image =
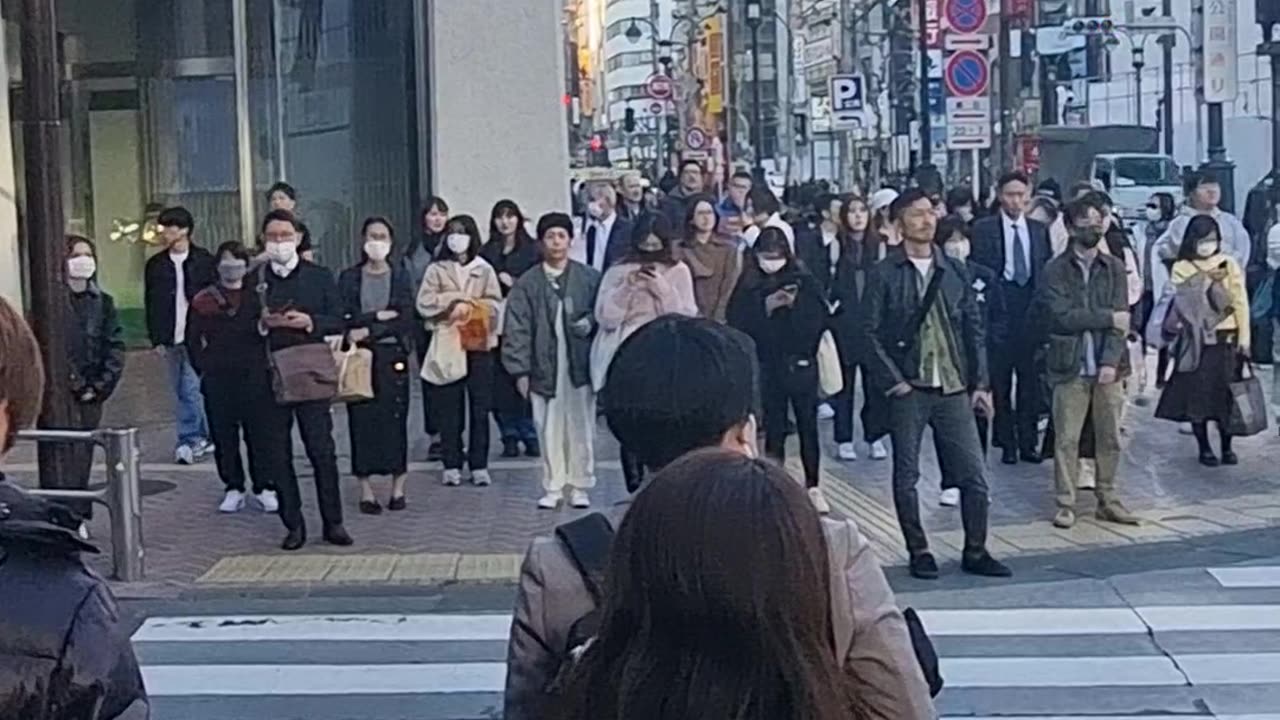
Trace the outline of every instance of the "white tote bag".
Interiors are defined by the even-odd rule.
[[[602,330],[598,332],[593,341],[589,359],[592,384],[594,391],[598,393],[603,389],[609,367],[615,354],[625,338],[623,328],[619,327],[608,331]]]
[[[434,333],[429,347],[422,364],[421,378],[434,385],[448,385],[463,379],[467,374],[467,359],[457,327],[453,325],[438,326]]]
[[[819,390],[821,396],[828,397],[838,394],[843,388],[843,378],[839,353],[833,336],[830,331],[825,331],[821,337],[817,353],[817,360],[819,376]]]

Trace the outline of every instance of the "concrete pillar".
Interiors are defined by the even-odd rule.
[[[24,297],[22,270],[23,265],[19,240],[17,199],[18,193],[14,167],[14,155],[12,143],[12,127],[8,92],[0,93],[0,295],[17,306],[22,306]],[[0,62],[0,88],[8,88],[10,80],[8,63]],[[5,33],[0,31],[0,58],[8,57],[5,46]]]
[[[428,85],[431,96],[432,192],[445,198],[454,212],[474,214],[486,232],[490,208],[498,198],[513,198],[531,219],[549,211],[569,211],[567,127],[563,101],[565,75],[561,0],[436,0],[429,5],[428,23],[430,62]]]

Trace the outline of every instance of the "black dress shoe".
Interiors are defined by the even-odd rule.
[[[1040,456],[1041,460],[1050,460],[1054,459],[1056,451],[1052,444],[1047,444],[1041,449]]]
[[[441,460],[443,455],[443,447],[441,442],[437,440],[431,443],[427,454],[427,462],[437,462]]]
[[[406,496],[400,496],[398,497],[393,497],[389,500],[388,509],[392,511],[402,511],[406,509],[407,505]]]
[[[295,551],[300,549],[305,545],[306,539],[306,534],[304,529],[295,529],[288,532],[281,546],[284,551]]]
[[[335,525],[325,528],[323,535],[324,540],[330,544],[337,546],[349,546],[353,545],[353,540],[342,525]]]
[[[932,580],[937,579],[939,575],[939,570],[935,559],[930,553],[926,552],[911,557],[909,567],[909,571],[912,576],[919,579]]]
[[[961,566],[964,573],[988,577],[1012,577],[1011,569],[995,559],[988,552],[983,551],[980,555],[963,557]]]
[[[361,500],[359,503],[359,510],[362,514],[373,515],[381,515],[383,508],[376,500]]]
[[[1002,449],[1002,463],[1008,465],[1015,465],[1018,461],[1018,454],[1016,449],[1006,447]]]
[[[1023,450],[1020,455],[1021,461],[1033,464],[1040,464],[1043,460],[1042,455],[1034,449],[1030,449],[1028,450]]]
[[[1199,463],[1207,467],[1217,467],[1221,464],[1217,456],[1212,451],[1206,451],[1199,454]]]
[[[525,453],[526,456],[532,458],[541,458],[541,453],[540,446],[537,440],[528,440],[524,441]]]
[[[1238,457],[1234,451],[1230,450],[1223,450],[1221,457],[1221,465],[1230,466],[1238,465],[1239,462]]]
[[[503,448],[501,456],[505,458],[514,458],[519,457],[520,453],[519,442],[514,439],[503,439]]]

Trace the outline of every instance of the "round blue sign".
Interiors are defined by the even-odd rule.
[[[944,77],[949,92],[952,96],[969,97],[983,94],[987,91],[989,79],[989,71],[987,59],[977,52],[969,50],[964,50],[955,53],[947,60]]]
[[[986,0],[947,0],[944,12],[950,30],[960,34],[969,34],[979,31],[985,23],[988,16]]]

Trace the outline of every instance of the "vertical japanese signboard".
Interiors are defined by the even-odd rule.
[[[1205,101],[1211,103],[1232,102],[1238,93],[1237,0],[1204,0],[1202,32],[1203,59],[1202,82]]]

